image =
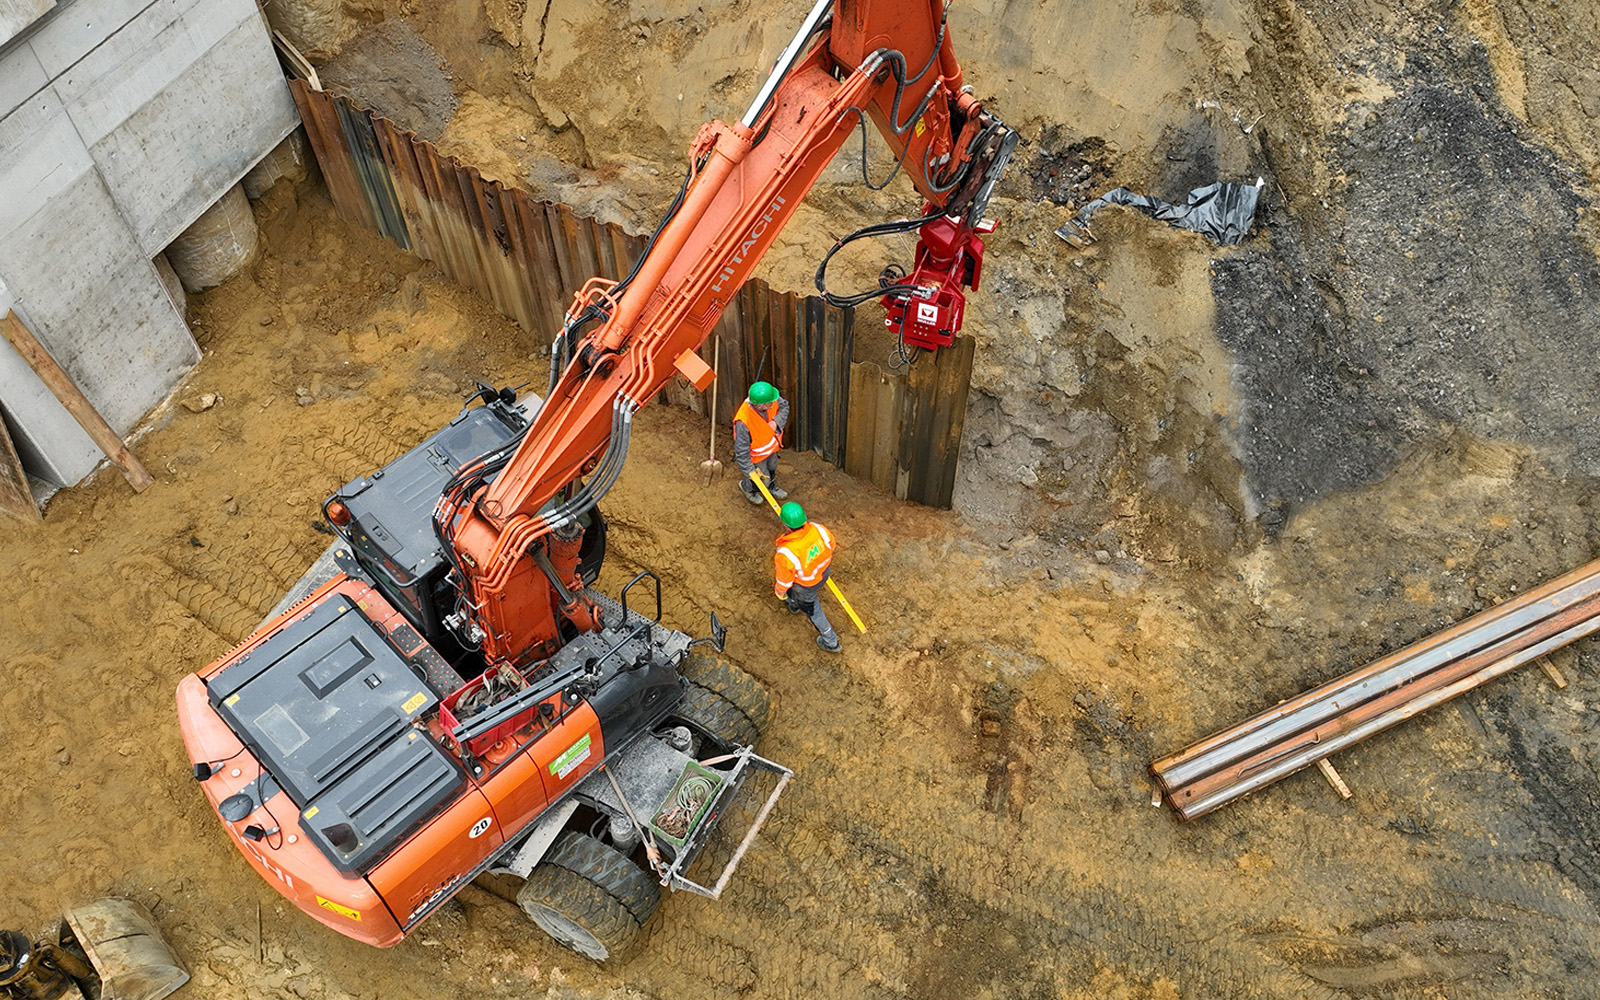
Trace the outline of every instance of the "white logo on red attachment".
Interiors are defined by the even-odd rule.
[[[938,318],[938,309],[936,305],[931,303],[917,303],[917,322],[926,325],[936,325]]]

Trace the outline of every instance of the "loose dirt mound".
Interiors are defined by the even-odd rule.
[[[445,66],[436,51],[403,20],[385,20],[362,34],[335,58],[319,66],[319,78],[324,87],[353,97],[365,106],[384,108],[387,115],[401,127],[429,141],[438,141],[451,121],[459,103]]]

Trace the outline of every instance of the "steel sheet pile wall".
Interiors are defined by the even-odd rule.
[[[457,281],[477,291],[530,332],[548,339],[558,328],[575,291],[595,274],[619,280],[643,250],[645,239],[490,180],[387,119],[293,79],[290,86],[334,204],[344,218],[364,224],[436,264]],[[717,369],[718,422],[728,422],[758,370],[791,400],[792,414],[785,447],[809,451],[904,498],[940,508],[950,506],[973,356],[971,338],[914,365],[909,373],[887,373],[871,364],[853,364],[853,310],[834,308],[818,298],[779,292],[753,279],[742,288],[698,353]],[[705,415],[707,399],[678,377],[661,394],[663,400]]]
[[[1600,564],[1599,560],[1274,707],[1152,765],[1151,771],[1168,803],[1186,820],[1194,819],[1236,799],[1600,629]]]

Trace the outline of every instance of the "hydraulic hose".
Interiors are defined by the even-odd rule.
[[[571,498],[540,516],[548,530],[553,530],[573,521],[594,507],[613,485],[622,471],[631,436],[632,418],[637,406],[627,396],[619,395],[613,404],[613,416],[610,440],[593,475]]]

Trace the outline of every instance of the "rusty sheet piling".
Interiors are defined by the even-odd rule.
[[[1587,635],[1600,631],[1600,561],[1596,561],[1302,694],[1155,762],[1150,769],[1165,800],[1184,820],[1192,820],[1286,776]]]
[[[645,238],[492,180],[377,113],[293,78],[289,84],[333,203],[342,217],[382,233],[401,247],[435,263],[450,277],[474,290],[543,341],[558,329],[575,291],[596,274],[614,280],[626,273],[644,250]],[[825,460],[902,498],[945,509],[952,503],[975,347],[969,335],[902,372],[885,372],[856,355],[853,309],[833,307],[819,297],[782,292],[752,278],[739,290],[699,354],[709,363],[712,342],[722,343],[714,391],[719,413],[732,415],[765,357],[772,359],[764,374],[793,404],[785,448],[814,451]],[[709,408],[705,395],[676,378],[663,391],[661,399],[704,416]]]

